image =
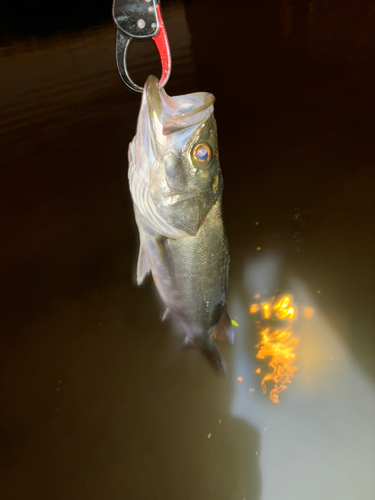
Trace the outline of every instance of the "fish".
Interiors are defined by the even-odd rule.
[[[199,92],[172,97],[158,87],[158,79],[151,75],[147,79],[144,87],[135,136],[129,146],[128,158],[129,162],[128,177],[135,218],[139,233],[140,244],[137,268],[137,284],[141,285],[150,271],[159,294],[166,307],[163,319],[170,315],[178,319],[186,333],[183,348],[197,347],[209,362],[215,373],[226,376],[226,364],[215,344],[216,340],[233,343],[234,332],[226,304],[226,296],[228,285],[229,259],[228,243],[224,226],[222,208],[223,180],[219,160],[216,121],[213,114],[215,97],[209,92]]]

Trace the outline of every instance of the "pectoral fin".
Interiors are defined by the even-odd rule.
[[[144,245],[141,243],[139,252],[137,268],[137,283],[139,286],[143,282],[146,275],[150,272],[151,268],[150,262]]]
[[[168,308],[166,308],[162,318],[162,322],[163,321],[170,315],[170,312]]]
[[[212,329],[211,340],[217,340],[227,342],[233,344],[235,335],[231,321],[231,319],[228,313],[226,304],[225,305],[221,317],[219,321]]]

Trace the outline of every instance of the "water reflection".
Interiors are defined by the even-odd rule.
[[[280,30],[283,38],[285,50],[306,51],[311,58],[327,63],[329,61],[357,63],[373,59],[375,19],[375,10],[373,2],[352,3],[347,1],[339,2],[332,0],[313,0],[301,2],[297,0],[282,0],[280,8]]]
[[[280,405],[274,405],[262,394],[255,374],[258,364],[255,347],[257,334],[256,327],[244,304],[244,299],[250,301],[253,295],[265,285],[263,280],[250,282],[249,277],[257,274],[253,268],[257,263],[246,265],[247,272],[244,276],[245,286],[252,293],[244,297],[234,296],[230,305],[240,322],[242,335],[237,333],[235,347],[235,367],[232,379],[233,389],[232,414],[247,420],[261,432],[259,456],[263,479],[262,500],[291,498],[290,484],[294,484],[292,498],[303,498],[308,500],[340,498],[350,500],[355,497],[370,499],[374,488],[372,466],[374,458],[375,435],[372,422],[375,409],[375,387],[361,370],[342,339],[342,332],[335,331],[316,301],[317,291],[312,291],[298,279],[291,276],[287,279],[288,289],[293,296],[294,303],[301,306],[302,310],[313,310],[314,314],[309,319],[301,314],[293,324],[293,332],[299,339],[297,351],[298,371],[289,390],[284,392]],[[273,265],[275,260],[270,259],[269,271],[265,273],[270,283],[270,269],[275,287],[279,284],[279,270]],[[239,373],[243,379],[241,384],[235,379]],[[264,266],[265,259],[259,263]],[[322,480],[325,485],[322,491]]]
[[[260,341],[255,347],[257,349],[256,358],[260,360],[271,359],[268,365],[272,370],[272,373],[267,373],[267,370],[257,368],[256,373],[258,374],[266,372],[260,383],[263,394],[266,394],[267,390],[266,382],[273,381],[274,385],[270,392],[270,399],[275,403],[279,403],[279,394],[289,387],[285,384],[290,384],[295,372],[298,368],[293,365],[296,357],[295,350],[298,344],[298,338],[293,337],[293,335],[290,324],[297,314],[290,295],[276,300],[274,298],[258,304],[251,304],[249,313],[254,314],[259,313],[259,319],[255,321],[257,329],[259,333]]]

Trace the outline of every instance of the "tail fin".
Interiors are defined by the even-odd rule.
[[[215,344],[210,338],[203,340],[198,337],[190,338],[186,336],[183,348],[185,349],[192,348],[196,348],[200,349],[208,361],[211,367],[216,374],[220,376],[226,376],[226,367],[225,362]]]

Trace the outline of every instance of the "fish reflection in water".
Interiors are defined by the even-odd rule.
[[[272,372],[264,375],[261,381],[261,387],[264,395],[267,391],[266,382],[273,381],[274,385],[270,392],[270,399],[275,403],[279,403],[279,394],[287,388],[297,368],[294,363],[296,356],[295,350],[298,344],[298,338],[293,337],[293,333],[290,324],[286,328],[280,326],[280,321],[287,321],[291,322],[296,317],[296,310],[293,304],[291,296],[285,296],[277,301],[274,306],[274,300],[251,305],[249,310],[251,314],[260,313],[262,318],[257,323],[261,340],[255,347],[258,349],[256,356],[257,359],[263,360],[270,357],[271,359],[268,366],[272,368]],[[269,325],[265,328],[262,320],[266,320]],[[262,369],[258,368],[255,373],[260,374]]]

